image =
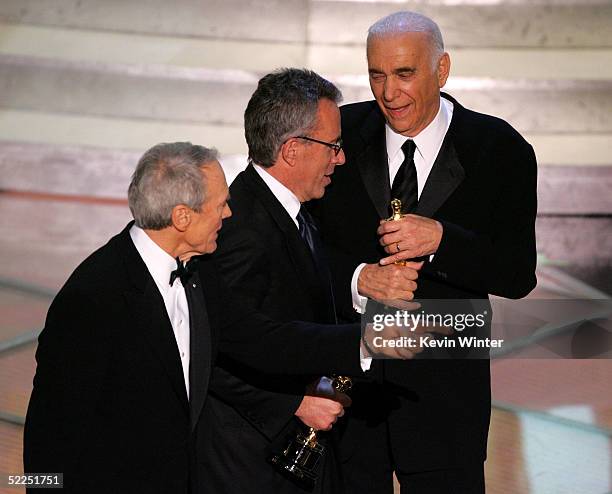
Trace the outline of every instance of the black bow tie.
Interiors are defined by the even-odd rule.
[[[193,258],[185,264],[176,256],[177,269],[171,272],[169,283],[172,287],[174,282],[178,277],[183,285],[184,287],[189,280],[192,274],[195,270],[196,260],[197,259]]]

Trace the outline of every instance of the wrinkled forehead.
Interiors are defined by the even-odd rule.
[[[432,36],[427,32],[403,32],[399,33],[374,35],[368,37],[367,46],[367,51],[368,55],[375,51],[389,52],[408,49],[422,51],[429,51],[434,49],[434,42]]]
[[[201,166],[201,170],[207,193],[209,195],[214,192],[222,193],[228,189],[224,172],[218,160],[214,160],[206,163]]]
[[[212,161],[206,162],[200,165],[200,169],[206,181],[225,180],[225,176],[222,168],[218,160],[214,160]]]

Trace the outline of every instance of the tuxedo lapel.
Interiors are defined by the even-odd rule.
[[[193,430],[197,424],[206,397],[212,364],[211,349],[211,338],[210,325],[201,280],[196,270],[189,282],[196,287],[186,288],[188,300],[190,300],[189,308],[190,316],[190,393],[189,401],[191,430]]]
[[[147,342],[159,359],[167,374],[178,399],[188,413],[188,401],[180,358],[172,327],[161,295],[143,260],[138,253],[130,238],[129,233],[130,224],[119,237],[124,255],[125,263],[131,286],[123,292],[127,302],[127,307],[132,311],[133,327],[142,334],[143,340]]]
[[[442,97],[452,102],[454,107],[451,121],[440,150],[421,194],[415,214],[427,217],[432,217],[464,179],[465,171],[459,160],[455,144],[465,109],[453,98],[445,93],[441,93]]]
[[[307,246],[300,236],[299,231],[292,219],[253,167],[250,165],[245,171],[245,179],[252,192],[259,200],[273,219],[277,226],[283,233],[289,255],[296,270],[297,275],[302,278],[314,299],[317,300],[319,298],[317,294],[321,292],[321,278],[317,272],[310,252]]]
[[[385,121],[379,109],[375,106],[365,120],[360,132],[365,145],[356,157],[356,163],[368,194],[380,217],[385,218],[389,216],[390,192],[390,184],[388,162],[386,148]],[[440,150],[421,194],[415,214],[430,217],[440,208],[465,177],[465,171],[460,163],[453,143],[458,120],[461,118],[463,107],[452,98],[443,92],[442,96],[452,101],[455,107],[451,123]]]
[[[421,194],[415,214],[431,218],[440,207],[444,203],[465,177],[464,169],[460,163],[452,141],[452,134],[450,129],[449,129]]]
[[[387,154],[386,152],[385,129],[384,119],[380,114],[378,109],[374,109],[365,120],[361,130],[364,146],[357,156],[355,160],[367,192],[376,210],[381,218],[389,217],[390,191],[390,185]]]

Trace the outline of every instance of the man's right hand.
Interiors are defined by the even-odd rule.
[[[331,379],[326,377],[323,377],[308,386],[307,392],[295,414],[306,426],[311,427],[316,430],[329,431],[340,416],[344,416],[344,408],[350,406],[351,400],[349,396],[334,390],[331,384]]]
[[[386,266],[382,266],[378,264],[366,264],[360,272],[357,284],[359,295],[370,298],[385,304],[394,305],[393,301],[409,301],[413,299],[417,285],[415,281],[418,277],[418,271],[423,266],[423,262],[407,262],[403,265],[391,264]]]
[[[364,358],[381,358],[400,359],[405,360],[414,358],[425,349],[429,347],[429,341],[434,337],[433,333],[436,333],[447,336],[453,334],[453,329],[448,327],[440,326],[428,326],[418,325],[414,327],[408,327],[393,325],[384,325],[384,329],[374,329],[373,324],[367,324],[362,335],[361,346],[361,351]]]

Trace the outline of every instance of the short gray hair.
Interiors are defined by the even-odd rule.
[[[195,211],[199,212],[206,193],[202,180],[201,170],[204,165],[218,159],[217,150],[186,142],[158,143],[143,154],[133,174],[128,190],[128,204],[137,226],[144,229],[160,230],[171,225],[173,208],[177,205],[184,204]]]
[[[315,126],[318,104],[321,99],[327,99],[337,104],[342,100],[341,92],[336,86],[313,71],[304,69],[285,68],[266,75],[259,82],[257,88],[251,97],[244,114],[245,134],[249,152],[249,160],[264,167],[272,167],[282,145],[287,139],[308,133]]]
[[[430,39],[430,45],[432,49],[432,64],[436,65],[440,56],[444,53],[444,43],[442,35],[438,25],[431,19],[419,13],[410,11],[400,11],[391,14],[375,22],[368,30],[367,43],[373,38],[378,37],[390,36],[407,33],[420,32],[428,34]]]

